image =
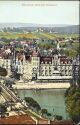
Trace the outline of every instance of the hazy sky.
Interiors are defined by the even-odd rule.
[[[11,22],[11,23],[15,22],[20,23],[29,23],[46,24],[73,24],[71,25],[79,24],[79,2],[77,1],[57,1],[51,2],[53,1],[48,2],[50,1],[44,2],[46,1],[42,2],[38,1],[39,2],[35,1],[24,1],[26,2],[22,1],[0,1],[0,22],[5,23],[3,22],[7,23]]]

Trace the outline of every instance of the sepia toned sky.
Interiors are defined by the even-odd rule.
[[[3,23],[28,23],[45,24],[66,24],[75,25],[79,24],[79,2],[77,1],[53,1],[55,2],[49,1],[44,2],[46,1],[39,2],[41,1],[0,1],[0,22]]]

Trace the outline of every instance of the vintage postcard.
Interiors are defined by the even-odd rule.
[[[23,1],[0,1],[0,125],[8,124],[18,124],[18,125],[22,124],[26,125],[33,124],[40,125],[38,124],[53,125],[80,125],[80,67],[79,60],[80,62],[79,30],[79,1]]]

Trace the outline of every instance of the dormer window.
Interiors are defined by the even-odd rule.
[[[43,62],[40,63],[43,64]]]

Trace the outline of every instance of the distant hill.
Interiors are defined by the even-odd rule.
[[[0,28],[9,27],[13,28],[14,26],[15,28],[22,27],[61,27],[68,26],[70,25],[62,24],[53,24],[55,25],[51,24],[37,24],[33,23],[35,24],[29,23],[0,23]]]
[[[73,26],[68,26],[60,27],[56,27],[52,28],[52,31],[59,32],[57,33],[61,33],[64,34],[62,33],[73,34],[71,33],[79,34],[79,25],[71,25]]]
[[[11,27],[9,28],[17,28],[23,30],[27,31],[25,30],[33,31],[40,27],[44,29],[43,30],[47,31],[51,31],[50,30],[54,32],[62,33],[66,33],[69,34],[74,33],[78,34],[79,32],[79,25],[70,25],[62,24],[64,25],[60,24],[56,25],[58,24],[54,25],[56,24],[52,25],[54,24],[44,24],[46,25],[42,24],[38,24],[26,23],[0,23],[0,29]]]
[[[0,23],[0,28],[8,27],[13,28],[13,27],[17,28],[22,27],[37,27],[38,25],[37,24],[25,23]]]

